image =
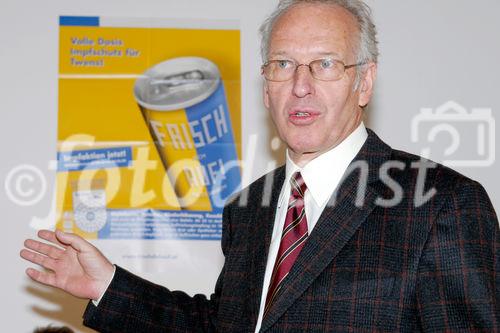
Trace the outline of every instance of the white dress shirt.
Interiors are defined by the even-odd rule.
[[[365,126],[362,122],[355,131],[354,131],[337,146],[317,157],[309,162],[302,168],[298,166],[290,159],[288,150],[286,156],[286,177],[279,196],[277,208],[264,279],[258,319],[255,332],[259,331],[262,323],[264,308],[271,277],[280,244],[281,235],[285,221],[289,197],[291,189],[290,180],[292,176],[296,171],[300,171],[307,187],[307,190],[304,197],[304,201],[309,235],[311,233],[326,205],[340,181],[350,163],[361,149],[368,136]]]

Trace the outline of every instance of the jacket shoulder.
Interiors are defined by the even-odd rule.
[[[459,188],[466,188],[470,187],[477,188],[483,188],[478,182],[466,176],[451,168],[439,163],[411,153],[399,150],[392,150],[391,161],[396,161],[405,166],[405,173],[394,173],[395,179],[400,181],[404,188],[411,188],[420,187],[424,190],[428,188],[435,188],[437,192],[446,195],[453,193]]]
[[[261,202],[263,199],[265,202],[267,196],[270,196],[277,191],[279,192],[285,176],[285,166],[281,166],[263,175],[241,190],[230,197],[226,202],[226,207],[229,208],[244,204],[255,204]]]

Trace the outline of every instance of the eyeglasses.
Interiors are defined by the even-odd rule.
[[[346,69],[366,64],[365,63],[361,63],[346,65],[341,61],[327,58],[323,59],[312,60],[309,64],[299,64],[292,60],[271,60],[262,65],[261,69],[261,73],[265,78],[266,80],[280,82],[292,79],[298,67],[303,66],[309,67],[310,72],[314,79],[325,81],[336,81],[342,79]]]

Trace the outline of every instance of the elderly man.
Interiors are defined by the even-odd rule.
[[[285,0],[262,26],[263,48],[264,103],[269,110],[279,133],[288,148],[286,165],[250,185],[245,194],[246,204],[236,196],[224,209],[222,247],[226,260],[210,301],[200,294],[193,297],[148,282],[112,264],[94,247],[76,235],[41,230],[38,236],[60,246],[45,245],[28,239],[22,257],[51,270],[47,273],[28,268],[27,274],[36,281],[58,287],[76,296],[91,299],[84,316],[84,324],[103,332],[180,332],[207,331],[230,332],[341,332],[496,331],[499,327],[500,237],[496,215],[483,188],[477,183],[439,165],[428,166],[418,157],[391,149],[362,124],[363,108],[370,100],[376,75],[377,45],[369,9],[359,0]]]

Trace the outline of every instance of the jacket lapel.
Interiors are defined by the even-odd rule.
[[[264,197],[254,206],[256,210],[255,214],[255,218],[252,222],[253,228],[251,232],[253,256],[252,255],[251,271],[254,272],[251,290],[252,294],[251,314],[250,318],[251,322],[251,327],[255,328],[257,322],[262,294],[262,289],[266,266],[268,253],[273,230],[276,211],[279,197],[285,177],[285,167],[280,167],[271,174],[268,174],[267,179],[260,190]],[[265,195],[270,193],[270,197],[265,199]]]
[[[333,195],[319,219],[285,281],[284,285],[267,315],[263,320],[261,331],[264,331],[271,327],[304,292],[330,263],[336,256],[366,219],[374,208],[377,195],[377,190],[372,185],[378,178],[378,171],[381,164],[389,158],[391,149],[386,145],[369,129],[369,136],[363,147],[351,164],[351,166],[361,166],[353,172],[346,172],[343,180]],[[366,188],[362,204],[357,203],[358,187],[361,191]],[[363,181],[361,169],[365,164],[366,177]]]

